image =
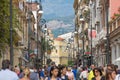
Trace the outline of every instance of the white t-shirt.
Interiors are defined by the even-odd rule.
[[[19,80],[19,79],[16,73],[12,71],[8,70],[10,69],[4,69],[6,70],[1,70],[0,73],[0,80]]]
[[[83,78],[87,78],[88,74],[89,73],[85,70],[86,71],[82,71],[80,75],[80,79]]]
[[[68,79],[73,80],[74,79],[74,75],[73,72],[67,72],[66,74],[68,77]]]
[[[120,80],[120,74],[116,75],[116,76],[115,80]]]

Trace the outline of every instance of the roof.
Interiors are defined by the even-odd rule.
[[[65,39],[59,37],[54,40],[62,41]]]

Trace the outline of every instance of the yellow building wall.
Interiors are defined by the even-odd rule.
[[[52,60],[53,61],[58,65],[59,64],[66,64],[67,66],[68,62],[68,54],[66,50],[66,43],[63,41],[54,40],[54,45],[56,49],[52,51],[50,57]]]

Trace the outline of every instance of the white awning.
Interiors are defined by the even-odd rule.
[[[115,62],[119,62],[120,61],[120,57],[115,60],[113,61]]]

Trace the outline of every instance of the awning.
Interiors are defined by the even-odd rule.
[[[119,62],[120,61],[120,57],[118,58],[113,62]]]
[[[91,54],[91,52],[85,52],[85,54]]]

